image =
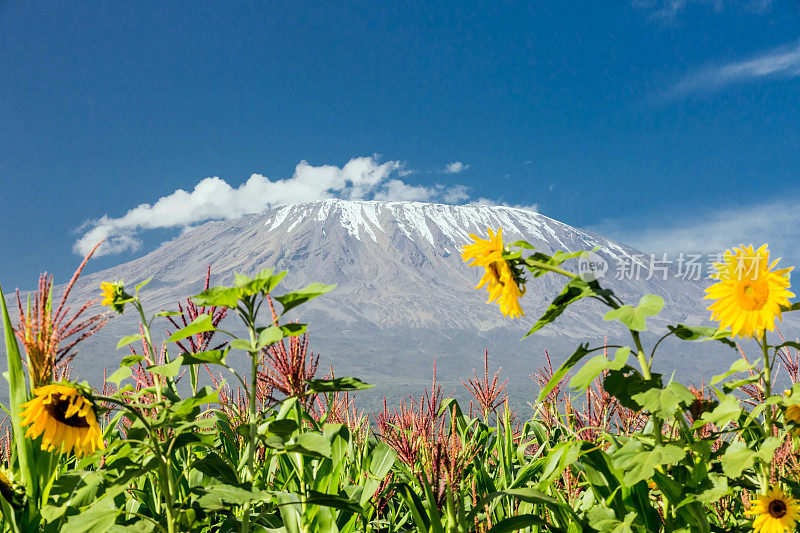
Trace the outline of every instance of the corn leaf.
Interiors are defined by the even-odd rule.
[[[22,429],[20,413],[22,404],[26,402],[28,395],[19,347],[16,340],[9,316],[7,306],[0,287],[0,305],[2,309],[8,369],[6,376],[9,383],[9,399],[13,432],[22,480],[29,495],[38,495],[38,488],[35,484],[37,477],[35,470],[35,463],[33,445],[31,440],[24,437],[24,433]]]

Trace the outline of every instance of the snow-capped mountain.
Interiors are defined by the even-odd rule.
[[[502,228],[505,242],[525,239],[543,252],[594,250],[610,265],[603,282],[627,302],[635,304],[643,293],[657,293],[666,299],[665,310],[655,325],[671,322],[704,323],[703,284],[669,275],[667,279],[615,279],[614,272],[637,251],[598,235],[583,231],[529,210],[475,205],[460,206],[406,202],[324,200],[276,208],[234,220],[209,222],[194,228],[139,259],[82,278],[74,292],[76,300],[96,295],[101,281],[123,279],[128,286],[152,276],[153,280],[142,292],[143,301],[153,310],[174,309],[177,302],[200,291],[206,268],[211,265],[213,283],[231,283],[234,271],[251,274],[268,267],[289,271],[282,285],[293,289],[313,281],[338,284],[337,289],[301,308],[299,318],[310,323],[312,349],[334,364],[337,374],[350,373],[375,382],[428,379],[434,355],[441,375],[464,379],[475,368],[480,368],[484,347],[490,350],[490,366],[501,366],[519,382],[527,381],[527,375],[541,365],[546,348],[557,362],[564,359],[581,339],[601,342],[606,334],[622,331],[602,321],[603,308],[586,302],[569,309],[559,320],[523,342],[519,340],[563,287],[565,279],[554,275],[530,281],[522,304],[527,316],[517,321],[502,317],[496,305],[486,304],[486,292],[473,289],[482,272],[464,265],[459,249],[470,240],[469,234],[485,235],[487,228]],[[114,369],[123,352],[108,353],[109,340],[135,331],[133,314],[126,314],[85,345],[76,363],[78,372],[95,381],[105,366]],[[686,364],[677,352],[668,354],[665,364],[682,369]]]

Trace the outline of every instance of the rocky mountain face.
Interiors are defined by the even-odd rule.
[[[207,266],[211,265],[212,283],[231,283],[234,271],[252,274],[266,267],[289,271],[282,285],[293,289],[314,281],[337,284],[337,289],[299,309],[296,318],[309,323],[312,351],[321,355],[321,369],[332,363],[337,375],[351,374],[384,386],[383,393],[429,379],[434,355],[440,378],[454,382],[471,376],[473,368],[481,369],[484,349],[490,350],[490,368],[500,366],[522,392],[531,385],[529,374],[543,364],[545,348],[557,363],[565,359],[580,341],[602,342],[621,334],[622,329],[602,320],[603,308],[588,301],[571,308],[556,322],[526,340],[519,340],[562,288],[565,279],[554,275],[530,281],[522,304],[527,317],[513,321],[501,315],[496,305],[486,304],[486,292],[472,289],[481,275],[480,269],[468,268],[461,259],[459,248],[469,241],[469,234],[485,235],[487,227],[502,228],[505,242],[525,239],[543,252],[593,250],[610,266],[601,283],[613,289],[624,301],[635,304],[644,293],[659,294],[667,301],[664,312],[652,323],[657,331],[667,323],[703,324],[707,319],[701,282],[680,279],[672,267],[664,281],[660,275],[647,279],[648,261],[643,259],[640,279],[616,279],[616,275],[637,251],[596,234],[583,231],[531,211],[508,207],[460,206],[406,202],[324,200],[276,208],[235,220],[208,222],[185,233],[139,259],[82,278],[73,293],[76,301],[96,296],[101,281],[123,279],[128,287],[152,276],[154,280],[141,292],[147,308],[173,310],[178,302],[200,291]],[[75,364],[77,373],[96,384],[106,366],[111,372],[125,353],[108,349],[116,338],[136,331],[135,316],[130,314],[114,319],[104,331],[83,345]],[[728,366],[736,354],[718,349],[699,364],[687,345],[669,345],[661,361],[662,369],[690,380],[707,367],[717,369]]]

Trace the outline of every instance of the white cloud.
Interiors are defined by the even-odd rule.
[[[692,93],[719,90],[731,85],[761,79],[786,79],[800,76],[800,41],[781,46],[749,58],[721,65],[707,67],[689,75],[682,79],[667,93],[667,97],[680,97]]]
[[[431,199],[436,193],[435,189],[422,186],[415,186],[407,184],[398,179],[390,179],[381,190],[374,195],[373,199],[378,200],[411,201],[423,201]]]
[[[456,161],[446,165],[444,170],[441,172],[448,174],[456,174],[468,169],[471,165],[466,165],[460,161]]]
[[[467,192],[468,188],[462,185],[457,185],[447,188],[443,188],[440,192],[442,201],[449,204],[457,204],[465,201],[469,199],[469,196]]]
[[[731,207],[680,220],[669,226],[653,227],[636,227],[642,222],[627,220],[610,220],[593,227],[592,230],[649,253],[664,254],[675,257],[681,253],[717,254],[740,244],[753,244],[757,246],[769,242],[771,251],[778,256],[783,255],[789,264],[800,265],[800,252],[796,251],[800,242],[800,211],[796,210],[797,201],[776,200],[761,204],[744,207]]]
[[[538,212],[538,204],[535,203],[531,204],[510,204],[506,202],[481,197],[476,200],[471,201],[470,205],[500,206],[516,208],[517,209],[522,209],[535,212]]]
[[[633,0],[632,5],[640,9],[649,10],[651,19],[663,23],[674,23],[680,13],[686,9],[688,5],[709,6],[716,13],[721,13],[727,8],[735,7],[741,11],[761,15],[771,10],[772,0],[738,0],[734,1],[728,0]]]
[[[303,160],[297,165],[291,178],[272,181],[259,174],[254,174],[243,184],[235,188],[219,177],[211,177],[201,180],[190,193],[181,189],[159,199],[153,204],[142,204],[130,210],[122,217],[114,218],[107,215],[86,223],[81,229],[91,228],[82,235],[72,247],[75,252],[84,256],[100,239],[107,239],[94,255],[105,255],[138,250],[142,243],[136,236],[143,230],[159,228],[187,228],[210,219],[232,219],[282,205],[331,198],[415,201],[442,201],[448,203],[459,203],[468,199],[467,188],[461,185],[446,187],[439,185],[428,186],[407,184],[398,178],[409,174],[400,161],[379,162],[378,156],[353,158],[340,168],[332,165],[314,166]]]

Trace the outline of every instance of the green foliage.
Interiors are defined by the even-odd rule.
[[[557,319],[566,309],[570,305],[584,298],[593,297],[595,298],[610,295],[611,291],[601,289],[598,281],[585,281],[579,278],[574,278],[567,283],[562,291],[551,303],[543,315],[525,335],[526,338],[546,325],[551,323]]]
[[[647,294],[633,307],[595,281],[584,281],[568,270],[568,263],[585,252],[522,255],[533,247],[521,240],[501,253],[517,275],[526,270],[533,276],[561,275],[566,284],[527,335],[555,321],[570,305],[588,298],[609,308],[600,318],[626,326],[631,342],[626,346],[581,344],[561,367],[543,376],[533,418],[524,420],[504,405],[489,377],[475,395],[481,419],[465,414],[454,399],[444,399],[435,382],[421,399],[375,415],[375,426],[354,410],[348,396],[371,386],[354,377],[313,378],[297,361],[281,370],[283,382],[269,380],[277,371],[268,357],[307,333],[307,325],[283,321],[286,312],[335,288],[317,283],[280,295],[273,295],[286,273],[267,269],[251,278],[237,273],[232,286],[214,286],[192,298],[206,309],[157,345],[151,337],[152,321],[175,315],[165,311],[146,319],[138,294],[144,282],[124,301],[141,315],[141,333],[123,337],[116,347],[143,345],[145,350],[125,356],[107,381],[118,387],[105,395],[80,388],[95,404],[106,448],[83,458],[44,452],[20,425],[20,406],[30,397],[20,352],[0,290],[7,353],[13,445],[7,467],[16,484],[0,486],[1,531],[22,532],[179,531],[340,532],[591,532],[606,533],[747,531],[744,500],[764,493],[775,479],[798,498],[797,472],[775,458],[796,455],[794,444],[800,421],[784,413],[800,406],[800,383],[783,395],[773,394],[771,365],[779,354],[800,348],[797,342],[761,343],[763,363],[738,360],[700,392],[651,371],[660,343],[668,336],[689,342],[714,340],[736,347],[728,331],[679,324],[672,326],[649,348],[640,335],[664,306],[663,298]],[[199,366],[223,370],[238,390],[217,379],[214,387],[200,387],[196,379]],[[227,308],[246,328],[240,337],[227,332],[213,308]],[[222,346],[204,344],[194,352],[179,347],[212,335],[228,336]],[[269,298],[283,309],[264,320],[262,310]],[[180,394],[179,380],[185,371],[191,378],[191,392]],[[250,370],[242,376],[231,362],[244,360]],[[162,357],[156,357],[160,345],[168,346]]]
[[[604,317],[605,321],[618,320],[632,331],[646,331],[646,318],[656,315],[663,309],[664,303],[664,299],[656,295],[645,295],[640,299],[639,304],[635,307],[628,305],[623,305],[607,312]]]

